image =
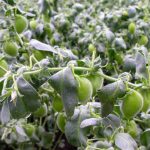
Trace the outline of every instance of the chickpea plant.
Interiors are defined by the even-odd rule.
[[[105,0],[100,1],[96,0],[85,0],[81,1],[73,0],[37,0],[33,1],[9,0],[2,0],[0,3],[0,139],[0,149],[17,149],[26,150],[30,149],[67,150],[145,150],[150,149],[150,88],[150,67],[149,54],[150,44],[149,40],[150,36],[150,8],[147,0],[135,0],[131,1],[115,0],[113,2]]]

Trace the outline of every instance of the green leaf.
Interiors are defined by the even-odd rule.
[[[105,31],[105,35],[107,40],[110,42],[112,42],[114,40],[115,36],[113,32],[108,29],[108,30]]]
[[[15,0],[4,0],[5,2],[11,5],[14,5],[15,4]]]
[[[102,118],[90,118],[86,119],[81,122],[80,128],[84,128],[90,126],[97,126],[103,124],[101,125],[105,125],[103,126],[107,128],[108,127],[109,127],[114,130],[120,126],[120,120],[116,115],[110,114],[106,117]]]
[[[71,60],[75,60],[79,58],[78,57],[72,53],[72,51],[68,49],[65,49],[57,48],[58,53],[60,53],[63,57],[73,59]]]
[[[105,127],[110,127],[114,130],[119,127],[121,123],[119,118],[115,115],[113,114],[109,114],[107,117],[103,118],[102,123]]]
[[[21,135],[22,136],[27,137],[27,136],[24,130],[21,126],[17,125],[15,127],[17,133]]]
[[[88,118],[90,119],[86,119],[81,122],[80,128],[84,128],[90,126],[95,126],[100,124],[101,120],[101,118]]]
[[[77,56],[74,55],[71,50],[66,49],[64,50],[60,48],[58,48],[56,49],[49,45],[41,42],[35,39],[33,39],[30,41],[30,45],[37,50],[44,51],[45,51],[51,52],[55,54],[60,54],[64,57],[67,57],[71,59],[77,59]]]
[[[97,141],[91,145],[91,150],[96,150],[94,149],[98,148],[101,149],[99,148],[104,149],[108,149],[113,145],[107,141]]]
[[[125,133],[118,133],[115,137],[115,145],[122,150],[136,150],[137,148],[137,143],[135,141],[129,134]]]
[[[38,50],[44,51],[48,51],[56,54],[59,53],[51,46],[41,42],[35,39],[33,39],[30,41],[30,45],[34,48]]]
[[[126,45],[125,40],[124,42],[123,38],[115,38],[115,45],[117,49],[126,49],[127,46]]]
[[[97,92],[99,98],[101,102],[107,103],[108,102],[112,102],[118,98],[119,97],[120,97],[124,96],[126,92],[126,88],[124,82],[120,80],[121,81],[117,81],[113,83],[109,84],[105,86]]]
[[[101,102],[101,111],[102,117],[105,117],[110,114],[113,110],[114,106],[114,102]]]
[[[39,5],[39,9],[40,13],[44,14],[45,13],[48,11],[46,10],[50,8],[48,7],[49,5],[47,1],[45,0],[40,0],[38,4]]]
[[[116,53],[117,53],[115,49],[113,48],[109,48],[108,50],[108,54],[109,60],[110,62],[114,62],[115,61]]]
[[[80,128],[80,125],[82,121],[90,117],[90,111],[87,106],[82,106],[82,105],[77,109],[75,109],[75,112],[72,118],[70,119],[72,120],[67,121],[65,129],[65,134],[68,141],[71,145],[78,146],[84,145],[85,147],[87,139],[87,137],[86,136],[88,132],[88,128]]]
[[[131,72],[135,73],[136,69],[136,64],[135,59],[131,56],[133,55],[126,55],[124,59],[124,63],[123,68],[124,71]]]
[[[105,86],[100,90],[97,93],[102,105],[101,112],[103,117],[106,116],[111,113],[113,109],[114,103],[117,99],[118,98],[119,98],[125,95],[126,92],[126,88],[124,82],[120,80],[121,81],[117,81],[113,83],[109,84]]]
[[[53,139],[53,134],[49,132],[45,132],[47,131],[43,132],[41,136],[41,140],[39,144],[45,148],[47,149],[50,148],[52,143],[51,143]]]
[[[141,134],[140,139],[140,140],[142,144],[143,145],[150,148],[150,128],[146,130]]]
[[[9,103],[9,107],[11,115],[12,118],[16,119],[23,118],[29,114],[28,110],[27,110],[25,105],[23,101],[20,97],[17,97],[16,103],[15,103],[12,101],[7,102]]]
[[[2,124],[4,124],[8,123],[10,119],[10,115],[9,106],[7,100],[3,103],[3,104],[0,115],[1,115],[0,118],[1,116],[1,120]]]
[[[108,52],[109,61],[115,63],[113,62],[117,63],[116,62],[119,64],[122,64],[123,61],[121,53],[119,53],[115,50],[117,49],[111,48],[110,49],[109,47]]]
[[[66,68],[58,72],[52,76],[50,77],[49,81],[53,88],[59,93],[62,98],[63,103],[66,113],[68,116],[72,116],[74,112],[75,106],[76,106],[78,102],[77,91],[77,83],[74,77],[71,69],[70,68]]]
[[[144,54],[140,52],[138,52],[137,51],[135,60],[136,64],[136,75],[135,73],[136,78],[141,78],[139,79],[143,78],[148,79],[148,72],[146,66],[146,60]]]
[[[26,108],[29,112],[33,112],[37,110],[41,105],[40,100],[40,98],[35,88],[28,82],[22,77],[21,76],[17,78],[17,83],[18,89],[20,93],[23,96],[19,98],[23,99],[22,100]]]

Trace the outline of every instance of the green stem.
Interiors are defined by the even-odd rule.
[[[57,125],[56,122],[55,122],[53,135],[53,143],[55,140],[56,133],[57,129]]]
[[[42,149],[41,145],[38,150],[41,150]]]
[[[55,145],[52,150],[55,150],[57,146],[60,142],[62,138],[63,134],[62,132],[58,139]]]
[[[92,71],[92,69],[91,68],[83,67],[74,67],[74,70],[79,71]],[[59,71],[66,68],[67,67],[60,67],[56,68],[48,68],[48,71]]]
[[[99,75],[107,80],[115,82],[115,81],[119,81],[117,80],[119,79],[111,77],[106,75],[101,72],[98,72]]]
[[[54,8],[56,12],[57,10],[57,8],[58,0],[54,0],[53,4],[54,2]]]
[[[42,125],[44,128],[48,120],[47,117],[46,117],[43,122]]]
[[[37,69],[39,70],[28,71],[23,73],[23,75],[28,75],[33,74],[31,75],[36,74],[37,74],[41,72],[43,70],[41,69]]]
[[[42,126],[42,117],[40,117],[39,125]]]
[[[34,56],[35,55],[31,55],[29,60],[30,62],[30,68],[32,68],[34,60],[36,64],[38,64],[39,68],[40,67],[38,63],[38,61]]]
[[[23,42],[19,34],[16,32],[17,37],[21,45],[22,46],[23,46]]]
[[[17,83],[15,79],[15,75],[12,76],[12,77],[14,84],[14,88],[16,92],[17,92],[20,97],[22,96],[19,91],[18,88]]]
[[[31,56],[33,60],[37,63],[38,63],[38,61],[33,54],[32,56]]]
[[[50,90],[42,87],[42,90],[44,90],[49,93],[53,93],[54,91],[55,90]]]
[[[5,56],[1,56],[0,59],[1,60],[5,58]]]
[[[40,73],[43,69],[39,69],[37,70],[29,71],[22,73],[25,75],[36,74]],[[77,71],[92,71],[92,69],[91,68],[81,67],[75,67],[73,68]],[[59,71],[64,69],[67,67],[57,67],[59,68],[55,67],[57,68],[53,67],[55,68],[48,68],[47,70],[51,72]]]
[[[6,87],[7,85],[8,79],[7,77],[4,81],[2,90],[1,94],[2,92],[2,96],[5,92]]]
[[[94,65],[94,61],[96,56],[96,50],[94,50],[92,54],[92,59],[91,63],[91,67],[92,69]]]
[[[106,75],[101,72],[98,72],[98,74],[107,80],[115,82],[115,81],[119,81],[117,80],[119,79],[111,77]],[[127,84],[133,87],[141,87],[143,85],[141,84],[135,84],[130,82],[126,82],[129,83]]]
[[[1,66],[0,65],[0,69],[1,69],[6,72],[7,72],[7,70]]]
[[[107,80],[115,82],[116,81],[118,81],[118,78],[114,78],[104,74],[102,72],[98,72],[99,75]],[[74,70],[79,71],[92,71],[93,69],[92,68],[82,67],[74,67]],[[49,68],[46,70],[51,71],[53,72],[62,70],[66,68],[67,67],[55,67],[53,68]],[[36,70],[23,73],[25,74],[23,75],[36,74],[40,73],[40,72],[44,69],[40,69]],[[137,88],[142,86],[142,84],[136,84],[129,82],[127,82],[129,86],[134,87],[136,87]]]
[[[139,119],[135,118],[133,120],[137,122],[144,123],[145,123],[145,122]]]
[[[33,65],[32,60],[32,56],[30,56],[29,61],[29,65],[30,69],[31,69]]]

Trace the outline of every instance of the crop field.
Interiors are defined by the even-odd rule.
[[[0,0],[0,150],[150,150],[150,0]]]

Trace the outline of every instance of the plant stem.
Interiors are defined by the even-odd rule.
[[[41,127],[42,125],[42,117],[40,117],[39,124]]]
[[[55,122],[53,135],[53,143],[55,140],[57,128],[57,126],[56,122]]]
[[[12,77],[14,84],[14,88],[20,97],[22,96],[19,91],[18,88],[17,83],[15,79],[15,78],[14,74]]]
[[[0,66],[0,70],[1,69],[6,72],[7,72],[7,71],[4,67]]]
[[[25,72],[23,74],[25,75],[36,74],[40,73],[43,69],[37,69],[39,70],[35,70],[31,71],[33,70]],[[92,69],[91,68],[81,67],[75,67],[73,68],[77,71],[92,71]],[[53,72],[62,70],[66,68],[67,67],[57,67],[59,68],[55,67],[57,68],[53,67],[55,68],[49,68],[46,70]]]
[[[33,74],[31,75],[36,74],[37,74],[41,72],[43,70],[41,69],[37,69],[39,70],[35,70],[31,71],[33,70],[25,72],[24,71],[23,75],[28,75]]]
[[[44,118],[44,120],[42,124],[43,128],[46,124],[48,119],[46,118],[48,117]]]
[[[91,63],[91,67],[92,69],[94,65],[94,61],[96,56],[96,50],[94,50],[92,54],[92,59]]]
[[[57,146],[60,142],[62,138],[63,134],[62,132],[58,139],[55,145],[52,150],[55,150]]]
[[[30,56],[29,61],[29,65],[30,69],[31,69],[33,65],[32,62],[32,56]]]
[[[115,81],[114,82],[119,80],[116,78],[111,77],[104,74],[100,72],[98,72],[98,74],[107,80],[111,81]],[[143,85],[141,84],[135,84],[130,82],[126,82],[129,83],[127,84],[133,87],[141,87]]]
[[[137,122],[144,123],[145,123],[145,122],[139,119],[135,118],[133,120]]]
[[[22,46],[23,46],[23,42],[19,34],[16,32],[17,37],[21,45]],[[15,28],[15,27],[14,26],[14,28]]]
[[[74,67],[74,70],[79,71],[92,71],[92,69],[91,68],[83,67]],[[60,67],[56,68],[48,68],[48,71],[59,71],[66,68],[67,67]]]
[[[114,78],[107,75],[101,72],[98,72],[99,75],[107,80],[115,82],[116,81],[118,81],[118,78]],[[74,67],[74,70],[79,71],[92,71],[93,69],[94,68],[80,67]],[[43,69],[39,69],[37,70],[25,72],[23,74],[25,75],[36,74],[40,73]],[[52,68],[47,68],[48,71],[52,71],[53,72],[62,70],[66,68],[67,67],[56,67]],[[136,84],[129,82],[127,82],[129,86],[133,87],[137,87],[135,88],[140,87],[143,85],[141,84]]]

